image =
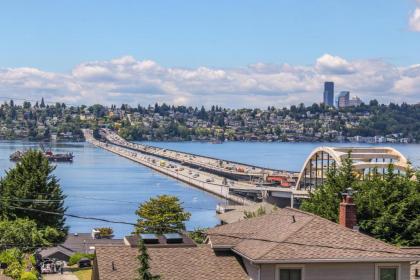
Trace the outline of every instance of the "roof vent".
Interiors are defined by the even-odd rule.
[[[165,237],[167,244],[170,244],[183,243],[183,236],[178,233],[166,233],[168,234],[163,234],[164,238]]]
[[[113,260],[111,264],[112,268],[112,271],[115,271],[116,269],[114,261]]]
[[[152,233],[147,233],[149,234],[140,234],[141,239],[142,239],[145,244],[158,244],[159,242],[158,236],[157,235]]]

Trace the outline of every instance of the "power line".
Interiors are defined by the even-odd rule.
[[[90,197],[74,195],[66,195],[67,197],[71,196],[80,198],[84,199],[102,201],[107,201],[112,202],[123,203],[139,205],[141,203],[133,201],[118,200],[101,198]],[[17,198],[8,198],[9,200],[21,202],[26,202],[41,203],[63,202],[66,200],[55,200],[45,199]],[[207,210],[216,210],[212,208],[198,207],[188,206],[184,206],[182,207],[186,209]]]
[[[329,245],[311,244],[287,241],[279,241],[270,239],[251,237],[253,236],[247,236],[246,238],[235,236],[237,235],[218,233],[210,233],[212,234],[208,234],[208,236],[216,236],[229,237],[237,239],[247,240],[251,240],[267,242],[275,243],[280,244],[285,244],[302,246],[306,246],[320,248],[334,249],[345,250],[351,250],[367,252],[381,253],[396,254],[400,254],[400,255],[404,254],[408,255],[419,256],[419,254],[405,253],[398,253],[393,251],[381,250],[370,250],[361,248],[343,247],[333,246]]]
[[[400,254],[393,251],[381,250],[371,250],[359,248],[345,247],[340,247],[328,245],[312,244],[301,243],[297,242],[271,240],[273,239],[256,238],[251,236],[244,239],[251,240],[267,242],[275,243],[280,244],[286,244],[302,246],[307,246],[319,248],[337,249],[344,250],[353,250],[367,252],[385,253],[394,254]],[[121,224],[137,226],[137,224],[127,222],[119,221],[115,221],[106,219],[91,217],[87,217],[71,214],[66,214],[36,209],[32,209],[28,208],[13,206],[6,206],[9,208],[18,209],[43,213],[54,215],[65,216],[82,219],[91,220],[101,221],[103,222]],[[213,235],[226,237],[239,238],[238,236],[229,234],[216,233],[214,234],[209,234],[210,236]],[[418,256],[418,254],[404,253],[400,253],[409,255]],[[295,216],[293,215],[283,215],[286,216]]]
[[[131,225],[135,226],[138,224],[121,221],[117,221],[100,218],[90,217],[81,216],[73,214],[60,213],[56,212],[48,211],[37,209],[28,208],[10,205],[11,206],[5,206],[9,208],[35,212],[48,214],[52,215],[63,216],[88,220],[93,220],[105,222],[110,223],[120,224]]]

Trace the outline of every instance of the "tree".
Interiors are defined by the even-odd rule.
[[[352,167],[352,161],[350,158],[351,153],[345,158],[341,167],[339,168],[331,168],[327,174],[327,178],[323,185],[317,187],[315,191],[309,193],[309,199],[302,201],[301,209],[308,211],[335,222],[338,222],[338,211],[342,193],[349,187],[354,188],[356,180]]]
[[[26,219],[19,219],[14,220],[10,221],[6,220],[0,221],[0,251],[12,247],[17,248],[24,252],[31,251],[33,248],[38,247],[48,246],[52,245],[50,241],[54,239],[61,234],[55,229],[49,227],[40,231],[34,221]]]
[[[150,271],[150,267],[149,263],[150,257],[147,251],[147,249],[142,238],[139,238],[138,246],[139,248],[138,260],[140,265],[138,270],[139,276],[138,280],[155,280],[160,279],[160,276],[153,276]]]
[[[385,175],[377,173],[375,169],[373,173],[362,181],[357,181],[355,176],[351,169],[350,161],[345,161],[342,167],[337,170],[333,169],[328,175],[326,182],[311,193],[309,199],[303,202],[301,208],[306,211],[311,212],[327,219],[337,222],[341,195],[347,187],[352,187],[355,191],[354,200],[357,207],[357,220],[361,230],[366,233],[374,237],[394,244],[408,246],[416,246],[420,245],[420,218],[419,214],[420,204],[420,179],[414,180],[411,171],[408,171],[406,175],[399,175],[395,173],[392,165],[389,165],[388,170]],[[420,173],[415,177],[420,178]]]
[[[51,165],[46,157],[40,151],[28,150],[15,167],[6,172],[5,177],[0,180],[0,194],[2,202],[0,208],[0,217],[9,219],[24,218],[28,218],[35,221],[40,229],[51,227],[58,230],[61,234],[63,239],[67,232],[64,215],[66,210],[64,203],[65,196],[63,194],[57,178],[52,174],[56,167]],[[55,214],[49,214],[44,211],[57,213]]]
[[[419,213],[420,205],[420,181],[416,180],[411,180],[412,175],[402,176],[395,174],[394,167],[390,165],[384,178],[380,174],[376,174],[356,186],[355,202],[357,206],[358,217],[360,229],[370,234],[375,237],[391,243],[406,246],[420,246],[420,217]]]
[[[174,196],[162,195],[152,199],[140,205],[136,213],[140,218],[137,223],[136,231],[140,233],[153,233],[160,234],[172,232],[177,232],[181,230],[185,230],[185,222],[188,221],[191,215],[189,212],[184,211],[178,198]]]

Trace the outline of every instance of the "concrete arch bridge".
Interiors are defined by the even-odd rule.
[[[307,158],[303,166],[296,184],[296,189],[303,190],[311,190],[316,187],[323,184],[328,172],[332,168],[339,168],[350,153],[350,157],[353,163],[353,168],[360,179],[362,179],[376,169],[378,173],[385,173],[390,163],[392,163],[396,172],[400,173],[404,173],[409,166],[409,163],[405,156],[395,149],[390,147],[317,147]]]

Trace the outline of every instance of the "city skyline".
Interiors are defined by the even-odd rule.
[[[179,105],[206,106],[217,105],[234,108],[296,105],[302,102],[307,105],[322,102],[323,81],[334,81],[338,89],[348,90],[365,101],[376,99],[382,103],[419,103],[420,81],[420,54],[417,49],[420,44],[420,2],[412,0],[382,2],[377,0],[366,3],[360,0],[345,3],[328,0],[319,0],[303,4],[298,1],[268,1],[263,4],[246,1],[241,3],[208,2],[200,5],[190,1],[174,4],[159,2],[149,3],[128,1],[124,5],[113,3],[104,4],[94,1],[87,4],[79,1],[59,5],[53,2],[18,1],[3,3],[0,12],[0,24],[10,27],[0,30],[0,36],[5,43],[0,45],[0,97],[26,98],[38,101],[43,96],[48,100],[76,104],[153,104],[157,102]],[[347,16],[342,18],[342,11],[346,11]]]

